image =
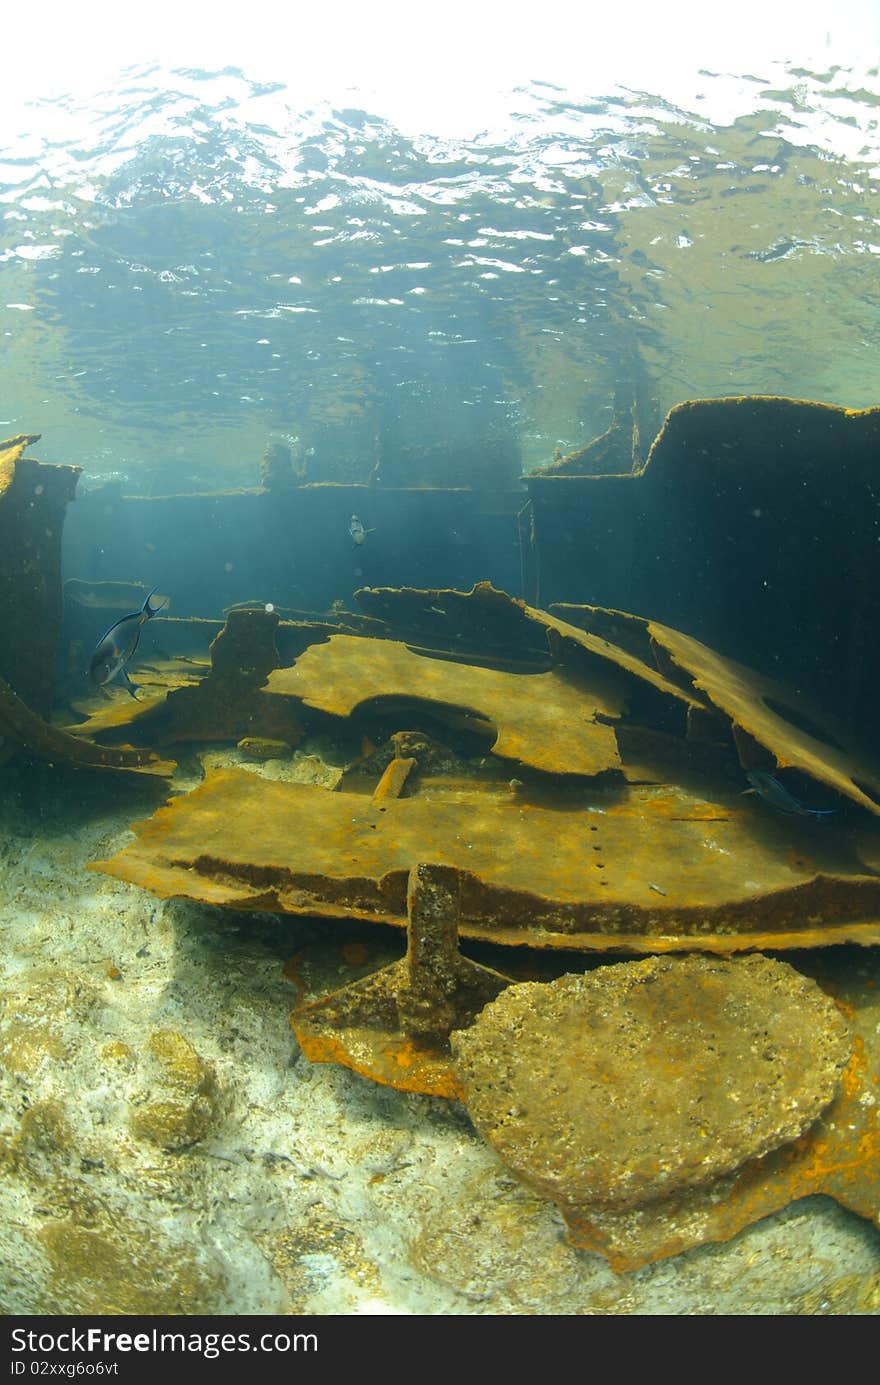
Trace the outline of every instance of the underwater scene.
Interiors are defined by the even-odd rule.
[[[435,31],[368,24],[314,43],[227,31],[154,54],[143,36],[93,74],[75,17],[56,33],[57,73],[23,68],[4,89],[0,147],[0,1312],[5,1315],[246,1316],[876,1315],[880,1310],[880,198],[880,11],[854,0],[826,22],[702,37],[657,21],[588,50],[589,24],[552,5],[531,57],[527,30],[513,66],[496,5],[473,17],[475,42],[455,39],[456,4]]]

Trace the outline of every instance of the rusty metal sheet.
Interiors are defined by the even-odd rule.
[[[586,975],[565,975],[550,983],[530,982],[509,986],[467,1027],[451,1035],[454,1064],[467,1109],[479,1132],[524,1182],[559,1205],[565,1216],[588,1218],[592,1209],[631,1210],[715,1180],[801,1136],[836,1096],[852,1047],[852,1034],[839,1010],[817,985],[785,963],[758,956],[731,959],[693,955],[655,958],[598,968]]]
[[[642,658],[640,654],[597,633],[588,631],[539,609],[526,606],[525,611],[529,619],[544,627],[552,655],[558,665],[577,669],[603,663],[616,667],[629,681],[648,686],[665,699],[682,705],[682,709],[705,709],[710,703],[692,683],[679,677],[669,677],[665,670],[658,669],[654,660]]]
[[[0,749],[8,742],[19,748],[23,747],[39,757],[48,761],[66,763],[76,767],[117,771],[170,777],[176,768],[176,762],[163,760],[151,750],[122,745],[107,747],[78,739],[45,721],[29,708],[4,681],[0,678]]]
[[[851,1026],[854,1046],[838,1094],[807,1133],[795,1141],[747,1163],[731,1175],[632,1210],[570,1209],[566,1217],[571,1244],[605,1255],[617,1272],[626,1272],[682,1252],[709,1241],[725,1242],[745,1227],[803,1197],[823,1193],[880,1228],[880,1043],[878,1039],[877,966],[869,976],[862,962],[855,966],[847,949],[811,955],[811,969],[824,990],[833,996]]]
[[[666,677],[722,713],[731,722],[745,767],[791,769],[799,771],[876,815],[880,815],[880,772],[865,762],[864,754],[845,748],[842,731],[833,720],[782,683],[720,654],[682,631],[631,614],[592,606],[559,605],[553,609],[582,624],[590,637],[617,643],[633,658],[652,659]]]
[[[545,665],[548,651],[544,629],[527,618],[525,605],[484,580],[475,584],[471,590],[374,587],[359,588],[354,594],[358,605],[371,619],[383,622],[388,631],[409,642],[436,648]]]
[[[780,683],[719,654],[693,638],[652,621],[648,627],[652,639],[693,679],[694,686],[730,717],[733,723],[774,756],[777,767],[797,769],[875,814],[880,814],[880,777],[864,764],[864,759],[837,745],[834,730],[823,726],[817,715]]]
[[[46,720],[51,715],[56,653],[61,626],[61,537],[66,508],[73,498],[80,467],[45,464],[22,454],[40,435],[22,435],[0,442],[0,676],[33,711]]]
[[[264,780],[243,770],[222,770],[136,827],[136,840],[111,859],[92,866],[165,896],[180,896],[236,908],[406,924],[406,877],[414,863],[427,859],[462,871],[461,934],[466,937],[542,947],[649,952],[693,949],[723,952],[760,948],[808,947],[842,941],[880,943],[880,877],[855,871],[848,837],[829,825],[772,816],[738,793],[721,803],[674,786],[624,785],[555,807],[538,807],[511,793],[503,803],[475,790],[376,802],[357,795]]]
[[[403,959],[293,1011],[289,1019],[305,1056],[311,1061],[338,1062],[383,1085],[443,1097],[460,1096],[460,1088],[451,1066],[450,1032],[470,1025],[486,1004],[510,984],[510,978],[461,956],[458,947],[461,882],[457,872],[447,867],[422,864],[410,870],[407,895],[407,954]]]
[[[542,660],[549,658],[555,665],[606,684],[614,671],[618,674],[617,690],[631,695],[634,685],[649,688],[666,700],[681,704],[684,708],[709,705],[688,682],[660,673],[653,659],[623,644],[516,599],[487,582],[478,582],[468,593],[452,589],[362,588],[355,593],[359,605],[372,616],[386,621],[389,631],[402,635],[408,642],[446,650],[460,657],[463,650],[492,653],[496,658]]]
[[[815,955],[814,973],[824,995],[800,974],[764,958],[741,959],[734,965],[754,969],[751,996],[710,971],[732,963],[695,956],[676,965],[709,973],[670,990],[654,973],[673,959],[652,959],[539,986],[532,1034],[526,1021],[524,1043],[508,1046],[509,1023],[503,1025],[494,1056],[486,1035],[495,1005],[484,1011],[474,1027],[452,1037],[456,1070],[472,1115],[502,1155],[510,1144],[521,1176],[559,1203],[572,1245],[605,1255],[617,1272],[631,1271],[710,1241],[726,1241],[752,1223],[802,1197],[822,1193],[880,1226],[880,1045],[877,1038],[876,981],[843,950]],[[586,1010],[581,1035],[560,1035],[559,1016],[543,994],[564,983],[588,994],[604,973],[612,975]],[[644,994],[620,1010],[626,1034],[621,1046],[606,1032],[610,1013],[601,993],[615,990],[641,985]],[[536,1144],[529,1125],[546,1104],[547,1158],[535,1160]],[[602,1109],[592,1124],[583,1120],[591,1084]],[[497,1003],[502,1014],[517,1004],[516,987],[505,991]],[[525,1073],[527,1092],[505,1090],[516,1071]],[[584,1129],[574,1141],[566,1113],[570,1106]],[[501,1091],[478,1090],[490,1066]],[[562,1052],[540,1084],[541,1069],[551,1062],[562,1037]],[[716,1042],[719,1025],[733,1030]],[[562,1086],[560,1100],[544,1101]]]
[[[493,754],[548,773],[591,776],[622,769],[613,728],[598,718],[619,719],[625,699],[614,687],[611,669],[605,670],[592,689],[577,686],[556,672],[520,674],[424,656],[400,642],[339,635],[304,651],[293,667],[273,670],[265,686],[270,694],[300,697],[306,705],[345,718],[360,706],[376,699],[426,703],[441,718],[452,709],[463,710],[497,731],[492,748]]]

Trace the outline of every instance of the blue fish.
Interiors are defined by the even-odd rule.
[[[125,666],[134,654],[138,645],[142,626],[149,619],[153,617],[167,605],[167,599],[163,599],[160,604],[154,606],[150,600],[158,589],[154,587],[147,597],[141,609],[123,616],[109,628],[96,647],[89,664],[89,675],[95,686],[103,686],[120,674],[129,693],[136,699],[137,687],[129,678]]]
[[[822,817],[833,814],[836,809],[820,810],[807,807],[786,789],[779,779],[768,772],[759,770],[748,770],[745,775],[752,787],[744,793],[755,793],[780,811],[792,815]]]

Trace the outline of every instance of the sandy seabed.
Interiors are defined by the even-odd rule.
[[[880,1231],[823,1196],[808,1198],[744,1231],[726,1245],[709,1245],[635,1272],[616,1275],[603,1258],[568,1246],[560,1214],[519,1184],[478,1136],[460,1104],[380,1088],[340,1066],[310,1064],[301,1054],[287,1018],[296,997],[283,966],[296,953],[311,991],[330,990],[352,978],[339,943],[360,937],[377,967],[403,954],[403,937],[391,929],[349,927],[219,910],[175,900],[165,901],[85,868],[88,861],[108,857],[130,840],[130,824],[155,810],[162,793],[146,783],[77,776],[15,761],[0,770],[0,1311],[6,1314],[280,1314],[557,1315],[598,1314],[875,1314],[880,1311]],[[294,775],[320,780],[319,755],[296,755]],[[179,786],[197,783],[198,766],[191,762]],[[229,763],[227,752],[206,753],[201,762]],[[865,960],[880,973],[875,952]]]

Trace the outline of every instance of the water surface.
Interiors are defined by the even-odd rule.
[[[0,329],[5,344],[1,433],[41,432],[40,457],[84,466],[84,484],[113,475],[134,493],[254,484],[266,442],[285,441],[312,477],[361,480],[390,457],[398,475],[414,451],[426,449],[478,483],[486,456],[515,474],[598,436],[634,389],[653,402],[652,420],[681,399],[756,392],[818,399],[858,408],[876,404],[880,231],[876,191],[880,86],[876,69],[789,63],[733,72],[694,67],[684,102],[616,82],[613,68],[593,85],[533,78],[496,100],[485,128],[457,129],[455,90],[436,124],[305,97],[297,85],[261,80],[241,69],[132,65],[100,89],[27,98],[6,126],[0,150]]]

